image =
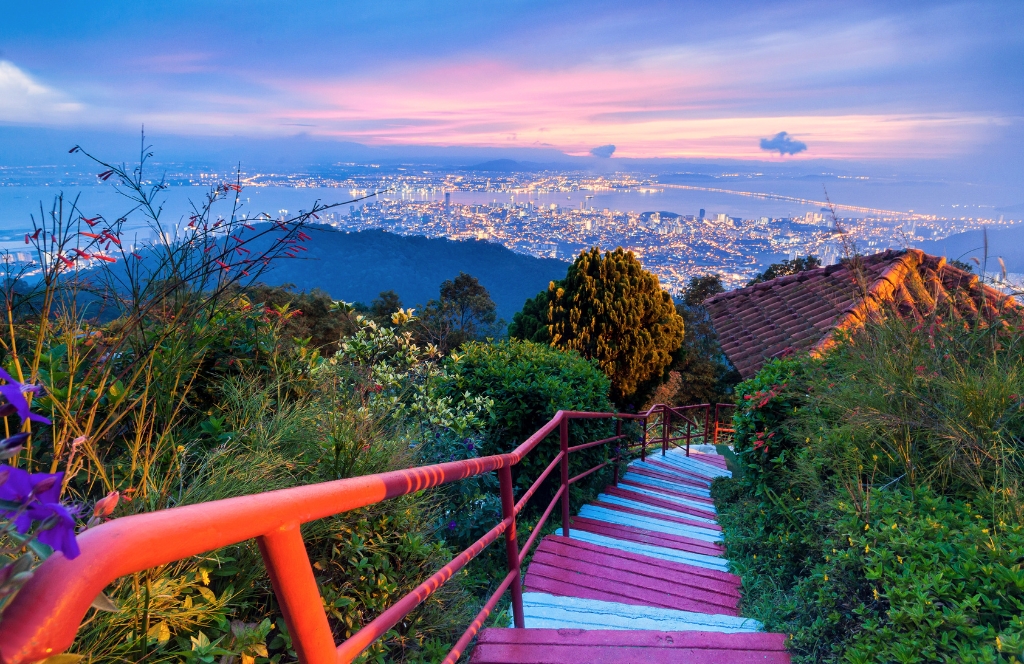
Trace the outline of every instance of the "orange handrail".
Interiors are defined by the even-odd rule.
[[[511,589],[515,627],[524,627],[520,566],[556,505],[561,503],[563,533],[570,537],[569,485],[612,462],[615,484],[618,479],[618,462],[629,446],[617,447],[613,458],[571,479],[568,473],[571,452],[625,439],[620,427],[623,420],[642,420],[644,432],[640,455],[646,455],[646,427],[651,414],[668,412],[667,406],[657,405],[641,414],[562,411],[510,453],[376,474],[179,507],[120,518],[84,532],[78,539],[81,554],[71,561],[58,552],[43,562],[6,608],[0,623],[0,663],[28,664],[69,649],[92,601],[106,586],[119,577],[255,538],[300,662],[314,664],[350,662],[500,536],[505,536],[509,572],[444,661],[455,662],[478,632],[506,589]],[[498,470],[503,520],[427,580],[336,647],[300,531],[301,524],[418,491]],[[560,438],[560,453],[515,504],[510,470],[556,429]],[[521,552],[515,534],[517,515],[557,465],[561,484]],[[569,448],[568,425],[574,419],[615,419],[616,436]]]
[[[717,403],[715,406],[714,427],[714,431],[712,439],[714,444],[718,444],[719,433],[735,433],[735,428],[720,425],[720,409],[736,408],[735,404],[729,404]]]

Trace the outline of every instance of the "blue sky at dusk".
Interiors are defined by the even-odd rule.
[[[1021,164],[1024,136],[1024,3],[580,2],[159,3],[153,4],[6,2],[0,22],[0,125],[8,138],[40,130],[136,132],[142,123],[155,132],[178,136],[280,138],[296,134],[377,146],[454,146],[553,150],[584,156],[597,146],[615,144],[615,158],[697,158],[858,161],[921,160],[947,164],[998,161],[1008,168]],[[808,149],[784,155],[764,149],[781,132]]]

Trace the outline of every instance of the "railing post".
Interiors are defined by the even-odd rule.
[[[671,410],[667,406],[663,406],[662,413],[663,420],[662,425],[662,456],[666,455],[668,448],[669,439],[671,435]]]
[[[642,429],[641,452],[641,462],[644,462],[646,458],[647,432],[649,421],[647,417],[644,417],[642,421],[643,422]]]
[[[719,404],[716,403],[714,409],[714,427],[712,440],[712,444],[717,445],[718,441],[719,427]],[[710,405],[709,408],[710,411]]]
[[[615,456],[613,466],[613,486],[618,486],[618,475],[619,471],[618,466],[621,458],[622,440],[616,440],[616,447],[614,448]],[[622,419],[616,418],[615,436],[617,437],[621,435],[622,429]]]
[[[562,501],[562,524],[563,536],[570,537],[570,509],[569,486],[569,453],[568,449],[569,445],[568,428],[569,421],[567,416],[563,415],[559,425],[560,443],[560,447],[562,455],[560,467],[561,473],[561,485],[563,490]]]
[[[298,524],[292,523],[257,538],[257,542],[288,629],[299,662],[303,664],[335,664],[337,660],[334,641]]]
[[[688,417],[686,420],[686,456],[689,457],[690,455],[691,429],[691,422]]]
[[[517,539],[516,518],[511,471],[511,467],[507,465],[499,469],[500,496],[503,519],[511,519],[511,523],[505,533],[507,561],[509,573],[515,572],[515,578],[510,587],[514,622],[516,628],[525,628],[522,591],[522,582],[520,576],[519,551]]]
[[[706,444],[711,436],[712,432],[711,421],[712,405],[708,404],[706,408],[703,442]],[[718,414],[717,403],[714,407],[715,418],[716,422],[715,427],[717,430],[717,412]],[[713,443],[718,441],[714,440]]]

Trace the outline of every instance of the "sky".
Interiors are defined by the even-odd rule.
[[[42,130],[136,132],[143,123],[148,131],[203,140],[229,136],[276,140],[293,136],[368,145],[554,150],[569,155],[589,155],[596,147],[615,145],[611,158],[737,159],[792,163],[810,159],[860,163],[914,160],[955,170],[960,163],[1017,179],[1024,163],[1024,2],[740,2],[554,1],[450,2],[245,2],[101,3],[0,1],[0,136],[10,141]]]

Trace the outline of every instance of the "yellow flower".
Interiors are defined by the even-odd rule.
[[[864,529],[865,531],[869,530],[869,524],[865,524]]]
[[[903,560],[901,556],[898,555],[896,556],[899,564],[902,564],[903,562]]]
[[[864,548],[864,552],[865,554],[869,553],[870,549],[869,550],[869,545],[866,544]]]
[[[879,600],[879,596],[880,598],[877,588],[873,589],[873,594],[874,598],[876,601]]]
[[[824,574],[824,581],[829,581],[829,578],[827,574]]]
[[[892,529],[897,529],[897,524],[894,522],[892,525]]]

